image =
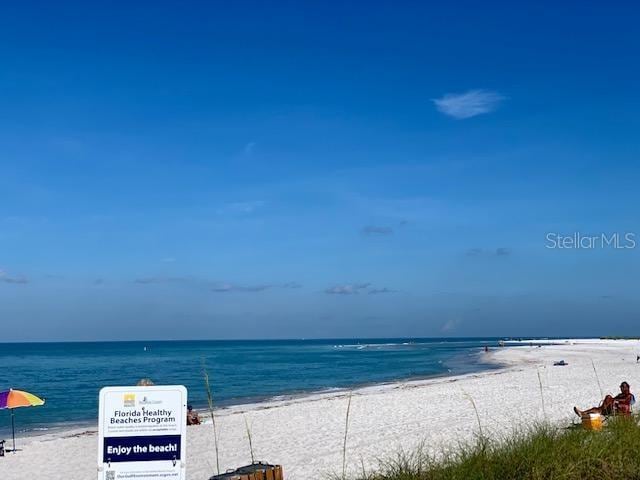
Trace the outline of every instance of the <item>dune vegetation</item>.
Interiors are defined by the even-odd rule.
[[[560,479],[565,480],[601,480],[640,479],[640,428],[637,418],[615,418],[609,420],[602,432],[587,431],[579,425],[562,429],[545,425],[536,426],[529,431],[496,441],[480,438],[471,444],[462,445],[452,453],[438,456],[437,460],[424,453],[424,449],[408,454],[399,454],[395,458],[382,462],[376,473],[363,473],[352,480],[483,480],[529,479],[534,480]]]

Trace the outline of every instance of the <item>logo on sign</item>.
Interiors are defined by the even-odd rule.
[[[123,401],[124,407],[135,407],[135,400],[136,398],[135,394],[124,394],[124,399]]]
[[[162,402],[163,401],[157,400],[152,400],[150,399],[146,396],[144,396],[142,400],[138,403],[141,405],[152,405],[161,404]]]

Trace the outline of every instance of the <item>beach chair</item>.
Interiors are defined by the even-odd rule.
[[[627,410],[627,408],[619,408],[616,412],[615,410],[612,414],[606,415],[604,415],[604,419],[608,421],[611,416],[615,416],[630,417],[633,415],[633,409],[636,402],[635,396],[632,393],[630,403]]]

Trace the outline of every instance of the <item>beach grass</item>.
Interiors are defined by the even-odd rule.
[[[342,455],[342,479],[346,480],[346,472],[347,450],[347,444],[349,425],[349,420],[351,407],[352,397],[352,392],[350,392],[348,398],[348,402],[346,411],[345,424],[345,428],[343,444]]]
[[[216,473],[220,475],[219,439],[215,415],[214,407],[213,392],[211,386],[210,379],[205,360],[206,359],[202,358],[202,372],[205,385],[205,389],[207,394],[207,399],[209,412],[211,419],[212,430],[214,442],[214,446],[216,466]]]
[[[514,435],[500,441],[491,441],[480,436],[474,443],[462,445],[452,453],[445,454],[436,460],[421,449],[410,454],[400,454],[394,458],[382,462],[377,472],[354,477],[360,480],[506,480],[516,479],[537,480],[559,479],[566,480],[601,480],[640,479],[640,427],[636,418],[616,418],[609,420],[604,430],[597,432],[588,431],[579,426],[562,429],[543,424],[534,427],[528,432]]]

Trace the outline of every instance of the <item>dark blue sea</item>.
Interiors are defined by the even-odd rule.
[[[190,402],[197,408],[207,405],[202,372],[204,363],[209,373],[217,406],[263,401],[269,399],[399,380],[466,373],[493,367],[482,363],[480,353],[485,345],[497,346],[497,338],[471,339],[409,339],[359,339],[254,341],[188,341],[72,343],[18,343],[0,344],[0,391],[10,388],[25,390],[47,399],[43,407],[15,409],[16,424],[21,433],[48,432],[68,425],[97,424],[98,392],[104,386],[135,385],[140,378],[151,378],[155,384],[181,384],[187,386]],[[0,410],[0,437],[6,437],[10,424],[9,410]]]

